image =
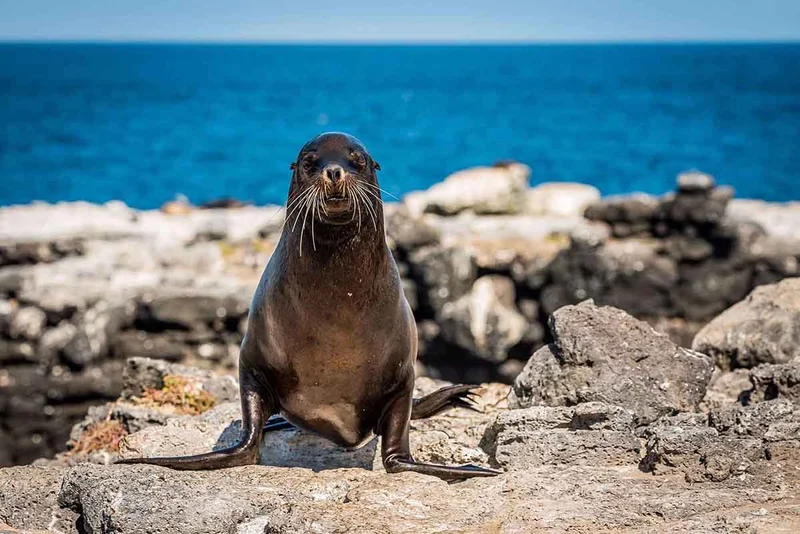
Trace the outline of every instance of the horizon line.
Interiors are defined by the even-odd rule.
[[[676,38],[654,39],[614,39],[514,40],[382,40],[378,41],[338,40],[282,40],[276,41],[264,40],[232,39],[228,40],[218,39],[172,39],[168,38],[98,39],[72,38],[60,39],[13,39],[0,36],[0,45],[14,44],[19,45],[55,44],[96,45],[177,45],[270,46],[550,46],[591,45],[702,45],[793,44],[800,44],[800,37],[789,39],[688,39]]]

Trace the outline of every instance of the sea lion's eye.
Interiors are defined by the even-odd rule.
[[[365,167],[366,163],[366,159],[363,153],[357,151],[353,151],[350,155],[351,161],[357,166],[361,168]]]
[[[310,171],[313,167],[317,159],[316,155],[312,154],[308,154],[303,158],[302,163],[303,168],[306,172]]]

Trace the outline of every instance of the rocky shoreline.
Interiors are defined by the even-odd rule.
[[[188,533],[341,532],[795,532],[800,530],[800,242],[793,232],[800,220],[798,206],[737,201],[704,174],[679,176],[677,192],[659,198],[639,195],[601,199],[595,190],[578,184],[550,184],[528,189],[526,168],[515,164],[470,171],[386,208],[387,232],[419,324],[421,347],[417,396],[453,381],[481,383],[478,410],[455,409],[434,418],[412,422],[411,439],[414,456],[423,461],[490,466],[504,471],[500,476],[451,484],[413,473],[387,475],[381,468],[377,441],[350,452],[294,428],[265,434],[259,465],[208,472],[183,472],[143,465],[110,465],[119,457],[197,453],[230,445],[240,434],[238,387],[232,375],[250,295],[283,224],[278,208],[193,209],[172,205],[161,211],[139,212],[120,205],[36,205],[0,209],[0,439],[3,463],[34,463],[0,469],[0,531],[73,533],[184,532]]]
[[[649,323],[683,346],[690,346],[696,333],[717,315],[759,286],[800,274],[800,239],[793,232],[800,222],[800,205],[735,200],[730,189],[716,186],[712,177],[694,171],[679,176],[676,192],[660,197],[637,195],[601,199],[595,188],[580,184],[545,184],[529,188],[530,169],[516,162],[458,172],[437,186],[385,205],[387,237],[399,266],[420,330],[420,375],[460,382],[512,382],[533,352],[552,340],[546,327],[548,317],[562,306],[593,298],[598,304],[615,306]],[[172,202],[159,211],[137,211],[115,201],[101,206],[83,203],[37,204],[0,208],[0,465],[22,464],[61,451],[71,427],[90,407],[119,396],[124,360],[130,357],[150,357],[226,372],[234,371],[250,296],[278,238],[283,220],[280,208],[243,206],[201,209]],[[719,367],[725,370],[787,360],[787,354],[764,362],[721,349],[713,354]]]
[[[5,532],[117,533],[154,532],[219,533],[310,532],[674,532],[697,533],[742,532],[795,532],[800,526],[800,362],[796,352],[788,363],[763,364],[748,370],[720,371],[712,357],[680,346],[622,310],[588,301],[560,308],[548,321],[552,342],[533,353],[513,385],[483,383],[476,411],[458,408],[434,418],[412,422],[411,440],[415,456],[422,461],[483,464],[503,470],[503,475],[451,484],[413,473],[389,475],[380,468],[380,446],[375,441],[353,452],[296,429],[267,432],[260,453],[260,465],[214,471],[177,471],[146,465],[109,465],[115,458],[196,453],[231,445],[241,432],[235,380],[229,376],[154,359],[130,358],[124,367],[122,395],[113,402],[94,407],[71,431],[70,451],[32,465],[0,469],[0,528]],[[800,278],[763,287],[737,305],[739,318],[756,313],[765,291],[783,301],[772,317],[800,314]],[[738,350],[764,362],[774,355],[771,344],[752,344],[752,337],[732,335]],[[419,377],[416,395],[424,395],[443,385],[441,381]],[[725,328],[748,325],[725,319]]]

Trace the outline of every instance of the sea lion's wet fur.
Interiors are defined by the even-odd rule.
[[[293,167],[286,218],[281,237],[255,292],[240,355],[240,377],[244,435],[240,443],[229,449],[191,457],[132,459],[125,463],[152,463],[180,469],[207,469],[255,463],[263,425],[271,415],[279,413],[290,422],[345,447],[360,447],[377,433],[383,437],[382,456],[387,472],[411,470],[450,479],[493,475],[497,472],[472,466],[452,467],[415,463],[408,447],[408,427],[411,417],[427,417],[455,405],[467,405],[468,386],[454,386],[421,399],[412,414],[412,398],[418,337],[413,314],[405,297],[397,267],[385,241],[383,214],[376,174],[379,167],[359,141],[347,134],[329,133],[315,137],[302,148]]]

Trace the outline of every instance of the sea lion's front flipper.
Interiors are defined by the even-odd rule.
[[[460,407],[476,411],[479,411],[476,405],[476,394],[472,391],[480,386],[461,384],[442,388],[430,394],[414,400],[410,417],[413,420],[423,419],[437,415],[451,408]]]
[[[384,467],[388,473],[395,473],[409,471],[435,476],[447,481],[453,481],[476,477],[485,477],[498,475],[503,472],[472,465],[456,466],[448,466],[416,462],[411,455],[409,441],[409,421],[412,413],[411,400],[411,390],[396,398],[386,410],[382,419],[379,430],[382,440],[382,459]]]
[[[266,420],[278,410],[273,395],[262,394],[264,388],[262,384],[257,384],[254,378],[244,369],[240,369],[240,384],[242,411],[242,437],[236,445],[225,449],[199,455],[179,457],[129,458],[116,462],[122,464],[145,464],[156,465],[181,470],[199,470],[224,468],[255,464],[258,460],[259,446],[262,440],[262,428]]]

